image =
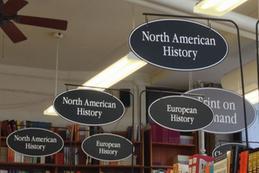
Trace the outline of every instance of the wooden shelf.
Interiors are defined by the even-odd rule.
[[[81,146],[84,138],[80,138],[80,140],[71,140],[68,138],[62,138],[66,140],[64,140],[64,147],[67,147],[68,151],[62,150],[60,151],[60,155],[56,154],[51,157],[51,161],[58,161],[64,157],[64,161],[71,162],[66,158],[70,156],[65,154],[72,151],[75,151],[71,148],[77,148],[77,155],[81,162],[81,164],[72,165],[68,164],[56,164],[56,162],[41,164],[37,158],[38,163],[34,163],[14,162],[0,161],[0,169],[7,170],[22,170],[30,172],[37,172],[34,170],[39,170],[43,172],[44,170],[48,170],[48,172],[53,173],[63,173],[69,170],[79,171],[83,173],[89,173],[87,172],[95,173],[99,173],[103,172],[110,173],[116,173],[121,172],[130,173],[134,168],[134,172],[139,173],[144,173],[144,153],[143,155],[144,138],[141,138],[141,141],[131,140],[131,141],[134,146],[135,150],[134,154],[137,155],[136,160],[137,165],[102,165],[101,162],[93,160],[95,164],[90,164],[86,165],[85,162],[89,161],[86,154],[82,151]],[[4,147],[4,153],[6,150],[6,142],[7,136],[0,136],[0,147]],[[127,136],[127,132],[122,131],[120,135]],[[144,134],[144,130],[142,128],[141,132],[141,136],[145,135]],[[60,136],[64,136],[62,128]],[[55,132],[59,130],[59,126],[58,128],[53,129]],[[71,157],[71,159],[75,159],[77,157]],[[71,160],[73,164],[73,162],[75,161]],[[62,152],[64,155],[63,157]],[[19,159],[21,158],[16,158]]]
[[[84,165],[69,165],[63,164],[65,165],[61,164],[54,164],[55,167],[62,168],[62,169],[73,168],[79,169],[86,168],[99,168],[100,165],[90,165],[92,164]]]
[[[152,145],[157,146],[166,146],[173,147],[171,146],[176,147],[191,147],[189,148],[197,147],[193,144],[186,144],[174,143],[170,143],[156,142],[152,142]]]
[[[3,166],[8,167],[16,167],[31,168],[53,168],[58,166],[55,164],[35,164],[29,163],[13,162],[0,162],[0,166],[3,167]],[[63,164],[62,166],[64,166]]]
[[[177,160],[177,155],[188,155],[190,156],[196,153],[197,153],[198,148],[196,142],[196,137],[197,133],[193,133],[192,135],[194,140],[193,139],[193,143],[187,144],[169,142],[160,142],[152,141],[152,129],[147,129],[144,134],[145,146],[145,151],[147,151],[148,152],[144,152],[145,156],[145,168],[146,172],[150,172],[150,170],[155,169],[164,169],[173,168],[173,162],[174,164]]]
[[[74,165],[56,164],[40,164],[34,163],[36,164],[31,163],[13,162],[0,162],[1,167],[2,166],[11,167],[25,167],[32,168],[30,167],[37,168],[43,168],[41,167],[50,168],[56,168],[54,167],[61,168],[65,168],[63,169],[70,168],[131,168],[131,165],[89,165]],[[134,168],[144,168],[144,166],[142,165],[133,165]]]
[[[131,168],[132,166],[130,165],[101,165],[98,167],[103,168]],[[133,164],[133,168],[144,168],[144,166],[140,165],[134,165]]]
[[[155,168],[162,169],[173,168],[173,166],[165,165],[153,165],[149,168]]]

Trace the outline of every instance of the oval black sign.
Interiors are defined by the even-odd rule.
[[[25,155],[36,157],[41,156],[46,156],[54,154],[58,152],[63,148],[64,144],[64,142],[62,138],[57,134],[45,129],[37,128],[24,128],[26,129],[22,129],[15,131],[8,135],[6,142],[8,147],[17,152],[21,153]]]
[[[201,129],[207,126],[212,123],[213,117],[213,113],[211,109],[207,106],[201,102],[195,99],[189,97],[183,96],[167,96],[158,99],[151,104],[148,109],[148,113],[152,120],[163,127],[166,128],[178,131],[193,131]]]
[[[167,19],[160,20],[157,20],[146,23],[139,26],[133,30],[129,38],[129,42],[130,48],[136,56],[149,63],[159,67],[172,70],[187,71],[202,70],[216,65],[225,59],[228,52],[228,45],[226,41],[218,32],[211,28],[195,22],[183,20]]]
[[[207,132],[222,134],[234,133],[242,131],[245,127],[244,117],[243,98],[239,95],[233,92],[218,88],[211,88],[208,87],[204,88],[199,88],[191,90],[186,93],[200,95],[196,98],[210,107],[214,113],[214,118],[212,123],[203,130]],[[256,119],[256,113],[254,107],[247,101],[245,101],[246,108],[247,122],[248,127],[254,123]]]
[[[226,152],[231,150],[233,146],[239,146],[244,147],[245,145],[246,144],[238,143],[224,143],[226,144],[222,144],[216,147],[215,148],[212,152],[212,157],[217,157],[223,154],[228,153]]]
[[[131,156],[133,151],[133,144],[127,139],[121,136],[113,134],[107,133],[101,133],[103,134],[98,134],[90,136],[84,140],[81,147],[84,152],[91,157],[98,160],[109,161],[115,161],[125,159]]]
[[[55,98],[54,103],[54,107],[58,114],[62,117],[70,121],[81,124],[85,125],[94,126],[99,126],[109,124],[121,119],[125,111],[125,108],[122,102],[117,98],[113,96],[108,93],[94,90],[84,89],[77,89],[75,90],[71,90],[60,94]]]

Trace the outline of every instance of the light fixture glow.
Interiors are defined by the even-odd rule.
[[[221,16],[232,10],[243,3],[247,1],[248,0],[201,0],[194,6],[194,10],[193,10],[195,13],[199,13],[209,15],[217,16]]]
[[[132,53],[130,51],[130,53],[123,57],[119,60],[105,69],[101,72],[83,84],[83,86],[91,86],[104,88],[108,88],[115,84],[121,80],[125,78],[139,69],[145,65],[146,65],[146,62],[143,61],[138,58]]]
[[[245,97],[251,104],[255,104],[259,102],[258,97],[259,96],[258,93],[258,89],[254,89],[256,90],[253,90],[245,94]]]
[[[131,52],[130,53],[126,55],[113,64],[108,67],[89,80],[82,84],[82,87],[78,87],[78,88],[83,89],[89,88],[94,89],[101,91],[105,90],[105,88],[108,88],[125,78],[139,69],[146,65],[147,63],[143,61],[138,58]],[[49,115],[49,114],[45,114],[45,111],[47,112],[47,110],[52,108],[55,111],[53,106],[50,106],[50,107],[44,111],[44,115]],[[56,115],[57,117],[57,112],[51,112],[52,115]],[[92,87],[97,87],[95,88],[90,88]]]
[[[55,110],[53,105],[50,106],[46,109],[44,110],[43,114],[45,115],[54,116],[58,116],[57,112]]]
[[[223,0],[207,0],[207,2],[203,1],[202,0],[200,8],[205,9],[211,8],[213,6],[221,2]]]

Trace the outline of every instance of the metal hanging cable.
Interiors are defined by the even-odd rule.
[[[59,50],[60,44],[60,40],[58,37],[57,41],[56,54],[55,70],[55,81],[54,85],[55,87],[54,92],[54,96],[58,95],[57,94],[58,82],[58,74],[59,60]]]

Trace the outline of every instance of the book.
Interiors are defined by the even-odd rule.
[[[205,172],[205,168],[208,163],[212,163],[214,162],[214,158],[211,158],[213,157],[198,154],[194,154],[196,155],[191,156],[189,160],[189,169],[190,173],[198,173]]]
[[[173,161],[174,163],[187,164],[188,166],[189,160],[191,156],[185,155],[177,155],[176,158],[175,156]]]
[[[55,154],[55,164],[64,164],[64,153],[63,152],[59,152]]]
[[[240,152],[239,157],[240,158],[239,163],[239,173],[247,173],[248,171],[248,161],[249,151],[247,150]]]
[[[232,156],[231,161],[232,159],[231,168],[231,172],[238,172],[239,166],[239,154],[242,149],[243,151],[243,146],[238,145],[234,145],[231,150],[231,158]]]
[[[173,168],[172,172],[175,173],[189,173],[189,165],[188,164],[176,163],[174,165],[173,163]]]
[[[14,151],[12,149],[8,148],[7,154],[7,158],[8,162],[14,162]]]
[[[26,121],[26,127],[34,127],[39,128],[50,129],[52,125],[52,123],[48,122],[33,121]]]
[[[162,140],[162,134],[161,136],[162,132],[162,127],[154,123],[153,123],[149,126],[151,126],[151,131],[152,141],[155,142],[161,142]]]
[[[7,147],[0,147],[0,161],[2,162],[6,162],[7,161],[7,157],[8,149]]]
[[[21,153],[15,152],[14,153],[14,162],[22,162],[20,163],[24,162],[24,157]]]
[[[229,173],[228,170],[228,160],[226,152],[225,154],[220,155],[219,157],[215,158],[214,167],[214,173]]]

